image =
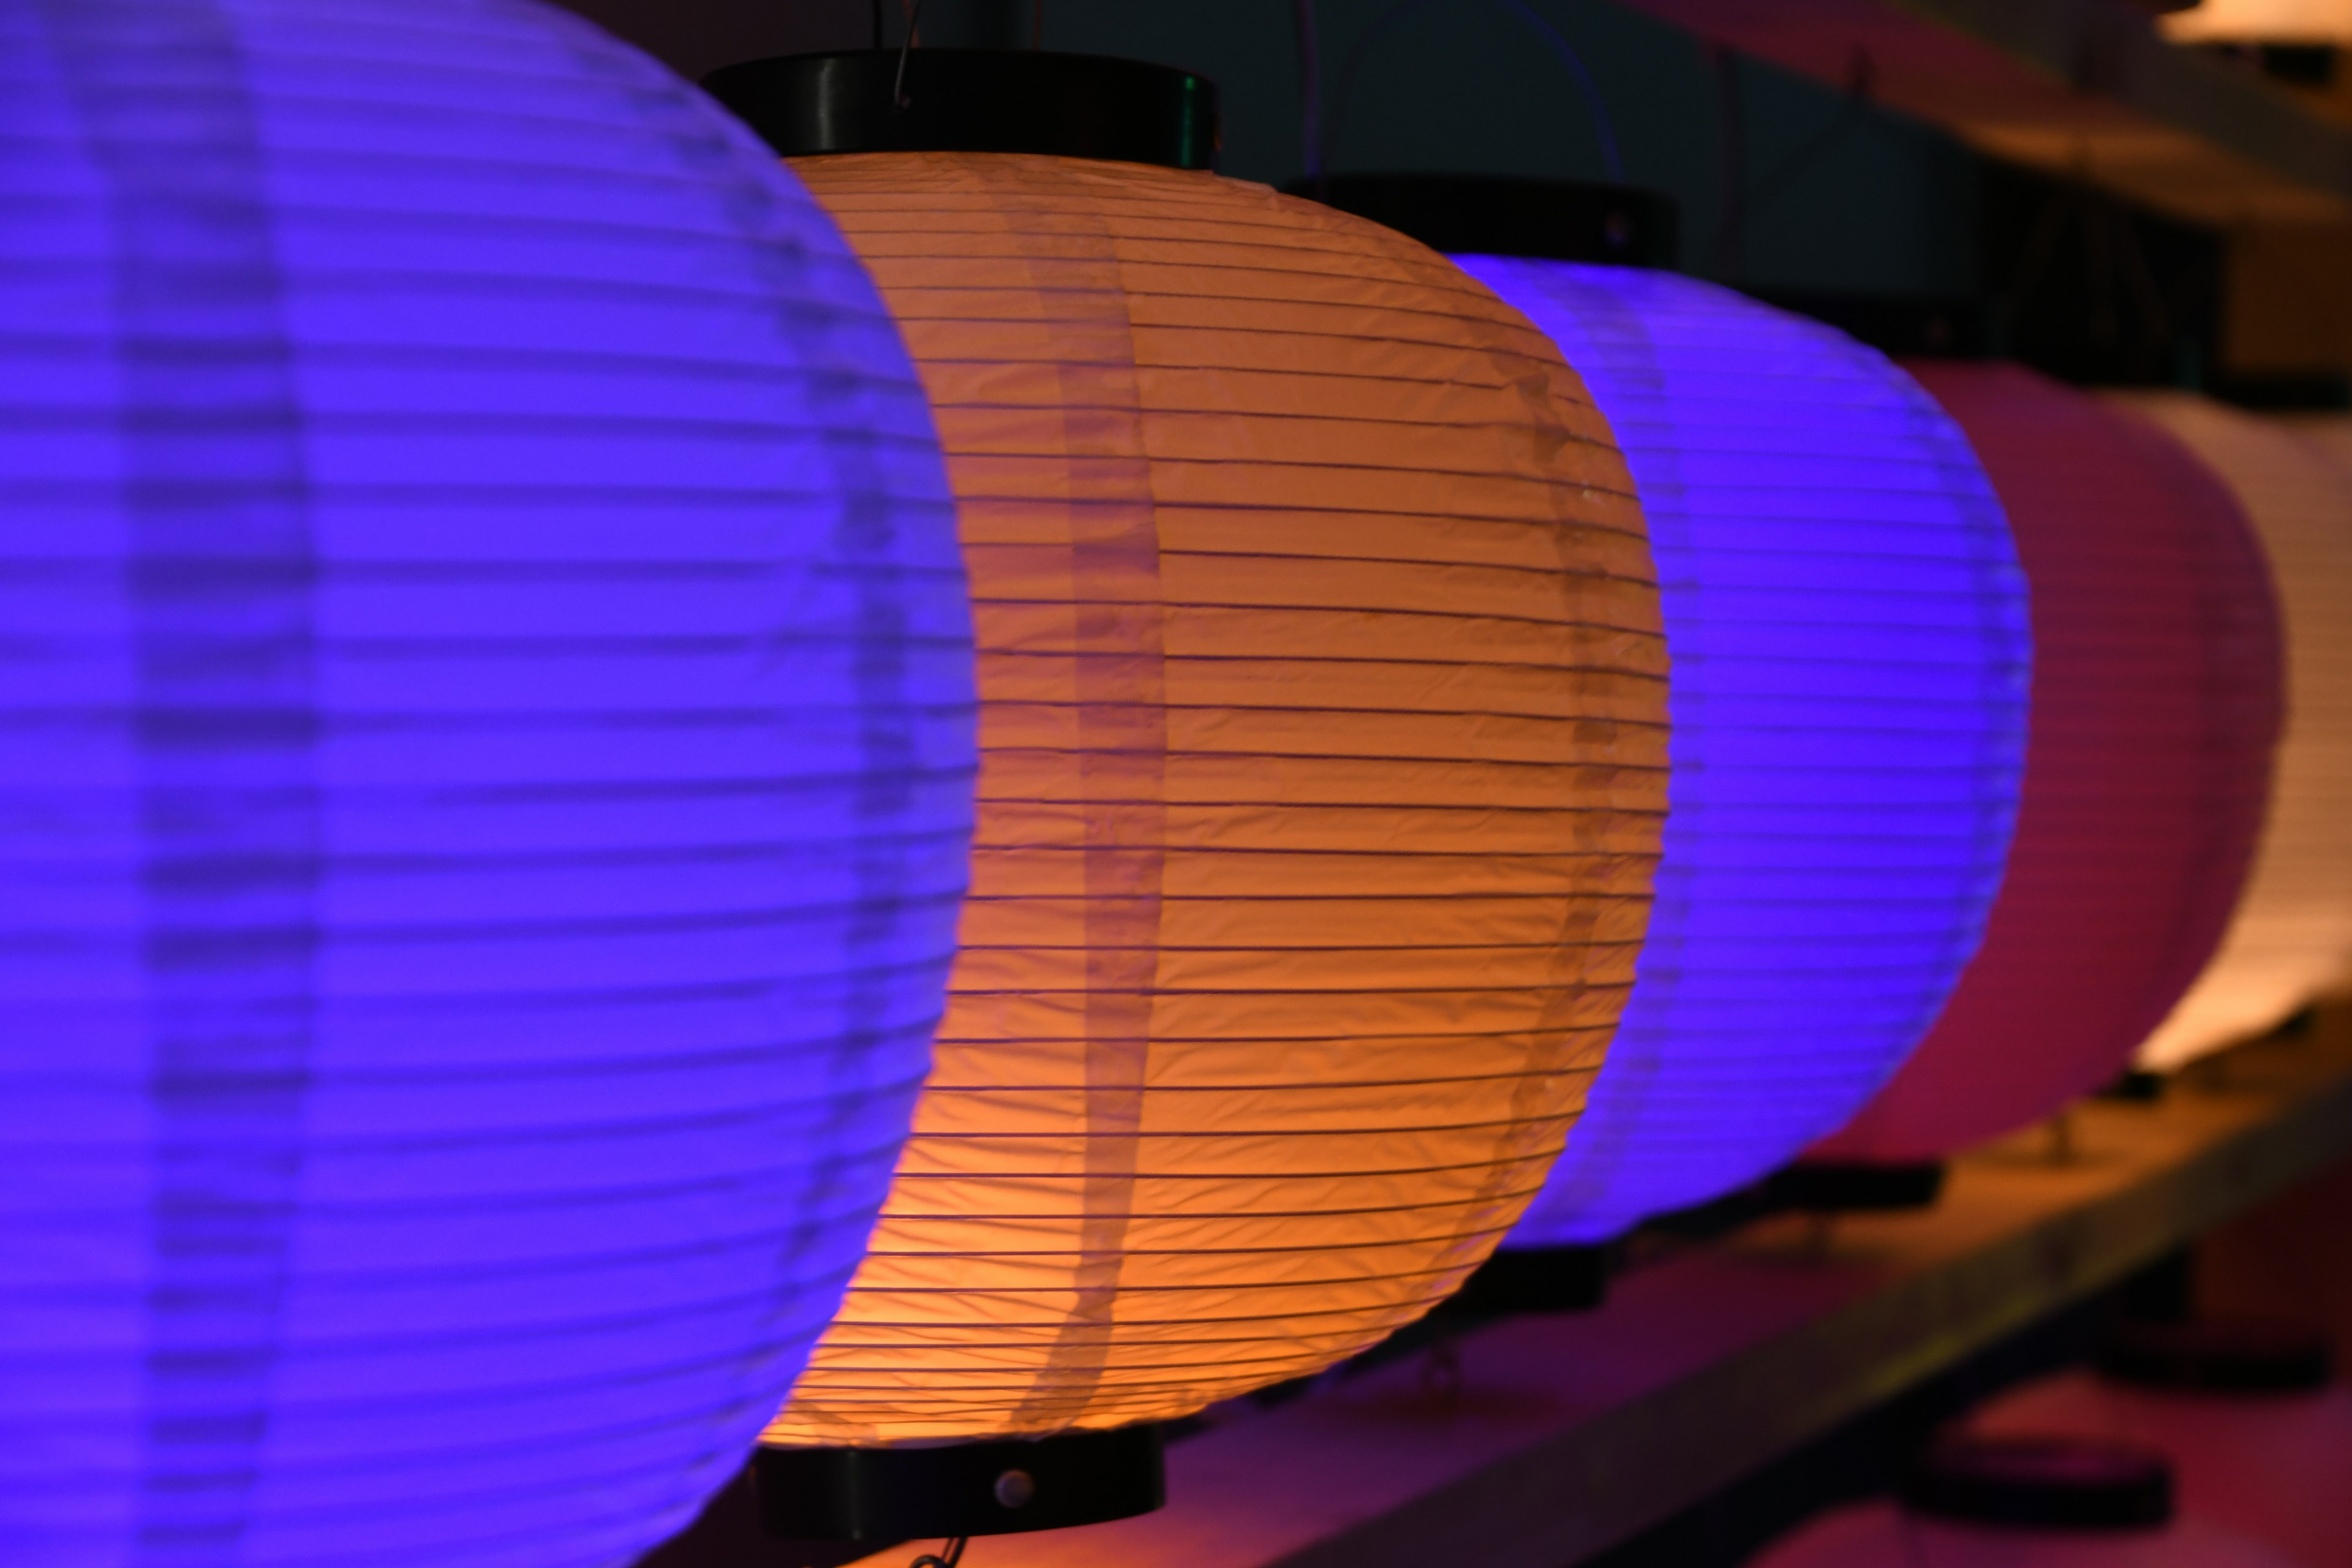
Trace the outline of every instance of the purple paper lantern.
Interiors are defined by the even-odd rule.
[[[2004,866],[2020,794],[2031,652],[2024,584],[2002,509],[1960,430],[1900,368],[1845,336],[1706,284],[1660,272],[1474,255],[1455,258],[1552,336],[1585,380],[1624,450],[1650,526],[1671,663],[1671,802],[1653,911],[1633,993],[1583,1120],[1507,1247],[1597,1243],[1657,1213],[1706,1201],[1765,1175],[1851,1117],[1927,1034],[1979,944]]]
[[[951,511],[925,404],[892,325],[829,221],[767,153],[692,89],[587,25],[525,0],[0,0],[0,1555],[28,1568],[624,1564],[693,1515],[778,1405],[860,1256],[927,1066],[965,872],[972,752],[970,634]]]

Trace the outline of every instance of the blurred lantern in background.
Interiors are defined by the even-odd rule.
[[[1931,1445],[1905,1480],[1900,1502],[1870,1502],[1833,1508],[1752,1559],[1752,1568],[2312,1568],[2255,1539],[2178,1507],[2173,1463],[2158,1449],[2099,1437],[2013,1435],[1950,1437]]]
[[[1597,1242],[1654,1214],[1707,1200],[1761,1177],[1847,1119],[1927,1033],[1978,944],[2002,868],[2019,790],[2030,653],[2024,587],[2000,506],[1959,430],[1898,368],[1840,333],[1676,275],[1535,259],[1466,255],[1457,259],[1551,335],[1583,374],[1625,450],[1652,531],[1672,666],[1672,806],[1640,979],[1587,1114],[1510,1248]]]
[[[2209,960],[2237,902],[2263,815],[2279,721],[2282,650],[2266,561],[2229,490],[2169,437],[2135,417],[2015,366],[1932,362],[1909,367],[1966,432],[2005,507],[2030,584],[2034,649],[2027,772],[2008,868],[1981,946],[1928,1039],[1853,1122],[1811,1152],[1819,1158],[1897,1162],[1932,1159],[2030,1122],[2117,1076]]]
[[[919,388],[869,282],[805,193],[697,92],[576,19],[512,0],[6,0],[0,4],[0,381],[13,407],[1,433],[0,855],[10,891],[0,906],[0,1554],[23,1563],[585,1565],[631,1561],[730,1476],[841,1298],[903,1142],[942,994],[969,837],[972,738],[969,624],[944,477]]]
[[[2057,1432],[2143,1444],[2165,1452],[2174,1462],[2182,1510],[2290,1554],[2309,1568],[2352,1566],[2352,1388],[2334,1380],[2325,1337],[2289,1323],[2216,1318],[2177,1322],[2125,1322],[2113,1328],[2094,1369],[2071,1370],[2008,1392],[1969,1418],[1969,1430],[1987,1436]]]
[[[803,158],[795,164],[872,269],[927,381],[958,498],[981,647],[982,778],[973,882],[946,1024],[899,1180],[848,1301],[767,1440],[786,1457],[824,1447],[1043,1436],[1165,1418],[1332,1364],[1423,1313],[1483,1259],[1541,1182],[1597,1068],[1633,974],[1665,798],[1665,658],[1642,519],[1608,428],[1542,334],[1437,255],[1357,218],[1202,172],[1055,155],[909,153]],[[1089,78],[1097,61],[915,52],[905,91],[922,104],[1000,67]],[[796,61],[730,68],[712,87],[763,126]],[[1020,1528],[1052,1518],[1043,1489],[1026,1513],[980,1528]]]
[[[2268,558],[2284,647],[2284,718],[2255,863],[2220,949],[2190,991],[2139,1051],[2143,1065],[2160,1070],[2273,1027],[2313,1001],[2342,992],[2352,980],[2352,471],[2309,438],[2277,422],[2244,415],[2188,395],[2117,395],[2119,402],[2172,434],[2229,487],[2251,521]]]

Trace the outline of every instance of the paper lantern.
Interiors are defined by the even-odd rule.
[[[2277,616],[2261,549],[2229,491],[2174,440],[2142,421],[2015,366],[1942,363],[1910,367],[1967,434],[2003,501],[2031,585],[2034,656],[2027,774],[2007,872],[1981,948],[1927,1041],[1854,1121],[1812,1152],[1841,1161],[1924,1161],[2027,1124],[2118,1075],[2210,959],[2236,904],[2261,825],[2278,727],[2281,670]]]
[[[1937,1437],[1913,1458],[1895,1502],[1871,1502],[1831,1510],[1754,1559],[1757,1568],[2296,1568],[2291,1561],[2254,1540],[2180,1510],[2172,1459],[2164,1451],[2103,1435],[1961,1433]]]
[[[2166,37],[2182,43],[2266,43],[2309,46],[2352,46],[2352,5],[2344,0],[2204,0],[2159,21]]]
[[[1673,274],[1475,255],[1457,258],[1547,331],[1584,374],[1625,449],[1651,528],[1673,668],[1674,774],[1656,902],[1633,995],[1588,1112],[1512,1247],[1598,1242],[1654,1214],[1711,1198],[1762,1176],[1848,1119],[1927,1033],[1977,945],[2001,869],[2017,797],[2030,652],[2023,584],[1999,504],[1958,430],[1906,375],[1878,354],[1832,331]]]
[[[817,1446],[1035,1436],[1163,1418],[1330,1364],[1422,1313],[1482,1260],[1540,1182],[1598,1065],[1633,973],[1664,801],[1664,658],[1641,517],[1609,432],[1555,349],[1433,252],[1353,217],[1210,174],[1043,155],[913,153],[806,158],[797,167],[873,271],[926,381],[959,500],[979,639],[982,763],[972,889],[934,1067],[893,1194],[848,1299],[767,1441]]]
[[[2162,1070],[2273,1027],[2311,1002],[2352,984],[2352,469],[2333,460],[2318,444],[2278,423],[2234,412],[2189,395],[2118,395],[2128,407],[2168,431],[2219,476],[2242,505],[2268,556],[2284,647],[2284,714],[2267,810],[2252,871],[2220,949],[2189,992],[2139,1050],[2142,1065]]]
[[[2026,1528],[1914,1518],[1886,1502],[1849,1504],[1825,1513],[1752,1560],[1750,1568],[2316,1568],[2210,1521],[2185,1517],[2156,1530],[2085,1531],[2074,1528]]]
[[[733,1473],[837,1302],[889,1180],[940,1005],[966,858],[973,761],[969,625],[943,471],[917,382],[870,284],[808,196],[698,94],[581,22],[515,0],[7,0],[0,5],[0,383],[12,407],[0,430],[0,1557],[36,1564],[584,1565],[631,1562]]]
[[[2100,1371],[2071,1370],[2011,1389],[1969,1418],[1969,1430],[1988,1436],[2060,1432],[2118,1438],[2156,1447],[2174,1460],[2181,1510],[2278,1550],[2312,1568],[2352,1566],[2352,1387],[2329,1380],[2324,1340],[2273,1325],[2211,1321],[2132,1326],[2124,1345],[2102,1354]]]

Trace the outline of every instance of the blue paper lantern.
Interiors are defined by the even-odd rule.
[[[1713,1198],[1765,1174],[1848,1119],[1927,1033],[1979,943],[2002,871],[2021,786],[2030,655],[2024,583],[2000,506],[1961,433],[1916,384],[1883,357],[1838,333],[1702,283],[1663,273],[1518,258],[1455,258],[1549,333],[1587,383],[1625,450],[1652,531],[1670,655],[1673,775],[1656,900],[1633,996],[1584,1119],[1509,1247],[1604,1240],[1652,1215]]]
[[[969,618],[942,466],[912,369],[863,271],[792,177],[699,95],[587,25],[521,0],[0,0],[0,1558],[36,1568],[624,1564],[677,1526],[738,1466],[835,1307],[887,1184],[940,1010],[965,867],[973,760]]]

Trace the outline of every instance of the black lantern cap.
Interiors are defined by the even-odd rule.
[[[701,86],[783,156],[916,151],[1035,153],[1202,169],[1213,168],[1219,137],[1215,83],[1192,72],[1143,61],[1044,52],[918,47],[778,57],[726,66],[704,77]]]
[[[1934,1443],[1919,1459],[1901,1488],[1902,1505],[1913,1513],[1970,1523],[2071,1531],[2126,1531],[2160,1528],[2174,1518],[2174,1488],[2171,1463],[2159,1450],[2078,1436],[1962,1436]]]
[[[1035,1440],[1004,1440],[883,1448],[763,1447],[755,1450],[751,1468],[762,1527],[772,1536],[791,1540],[892,1542],[919,1538],[1005,1534],[1097,1523],[1157,1510],[1166,1501],[1161,1428],[1145,1425],[1096,1432],[1077,1432]]]
[[[1678,208],[1670,197],[1628,185],[1494,175],[1434,173],[1349,173],[1295,182],[1286,188],[1405,234],[1444,253],[1501,255],[1655,268],[1672,267],[1677,246]]]

